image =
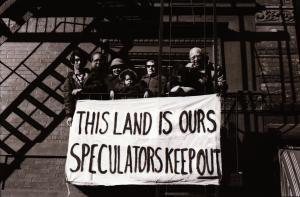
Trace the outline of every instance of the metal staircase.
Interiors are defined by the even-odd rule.
[[[79,42],[75,42],[68,45],[42,73],[37,74],[26,65],[25,62],[29,58],[41,47],[43,43],[39,43],[26,58],[17,65],[14,69],[10,69],[10,73],[0,81],[0,85],[10,78],[13,74],[17,75],[28,83],[28,86],[18,95],[16,99],[7,106],[0,116],[0,128],[3,132],[5,130],[9,133],[0,137],[0,155],[5,159],[1,159],[0,168],[1,168],[0,179],[3,183],[20,164],[23,161],[26,154],[34,145],[43,141],[61,122],[64,118],[64,111],[62,106],[63,102],[63,98],[61,94],[61,87],[64,82],[65,77],[55,69],[62,65],[72,68],[67,58],[74,48],[78,47]],[[21,128],[23,124],[28,124],[33,128],[40,132],[36,137],[32,139],[22,133]],[[16,72],[21,66],[25,66],[36,78],[30,82]],[[46,126],[42,123],[34,118],[33,116],[38,110],[44,113],[50,121]],[[46,106],[46,102],[51,99],[55,99],[61,106],[61,111],[54,110]],[[27,113],[20,109],[23,102],[28,102],[35,108],[32,112]],[[48,77],[55,78],[59,83],[56,88],[51,88],[50,85],[43,82]],[[17,115],[22,121],[17,125],[10,123],[8,119],[11,114]],[[98,19],[95,19],[85,26],[83,32],[90,32]],[[41,99],[35,96],[34,92],[41,89],[45,94],[45,98]],[[20,147],[15,147],[14,144],[17,140],[21,145]],[[55,27],[54,31],[65,23],[62,22]],[[9,68],[6,64],[0,61],[1,65]],[[13,158],[12,160],[8,160],[8,157]],[[96,45],[92,53],[97,47]],[[13,138],[13,141],[9,140]]]
[[[0,38],[0,46],[12,35],[16,33],[29,19],[39,11],[40,7],[32,3],[31,7],[25,8],[26,10],[19,11],[11,20],[10,18],[8,23],[5,23],[1,18],[0,21],[0,33],[1,31]],[[6,0],[1,4],[0,9],[0,15],[11,10],[12,9],[20,9],[19,7],[17,8],[16,3],[17,5],[16,0]]]

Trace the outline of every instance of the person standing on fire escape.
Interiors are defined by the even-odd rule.
[[[172,82],[172,87],[170,91],[170,95],[180,96],[203,95],[217,93],[219,96],[225,94],[228,88],[227,83],[224,77],[224,70],[222,66],[213,64],[214,63],[209,62],[209,58],[207,54],[206,54],[204,50],[198,47],[195,47],[190,50],[189,54],[190,62],[186,66],[179,70],[179,73],[175,82]]]
[[[73,71],[69,72],[63,85],[63,91],[64,99],[65,111],[67,119],[67,126],[71,126],[72,122],[72,118],[75,110],[76,101],[81,98],[80,97],[80,93],[83,91],[84,87],[89,75],[89,71],[85,68],[86,62],[87,64],[87,59],[82,52],[78,50],[74,50],[71,55],[70,58],[70,62],[73,66]]]
[[[159,92],[159,76],[157,72],[157,65],[154,59],[149,59],[151,60],[147,60],[145,66],[147,72],[148,73],[143,76],[142,77],[140,81],[141,81],[141,85],[145,87],[144,98],[162,96],[164,96],[166,92],[166,88],[167,78],[163,75],[161,75],[161,92]]]

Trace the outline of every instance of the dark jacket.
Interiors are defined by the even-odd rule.
[[[160,95],[159,92],[159,78],[157,74],[153,76],[146,74],[141,79],[141,84],[144,88],[144,92],[147,91],[149,91],[151,97],[155,97]],[[161,95],[163,96],[166,92],[166,85],[167,81],[166,77],[162,75],[161,78]]]
[[[216,66],[215,68],[215,64],[209,63],[202,69],[198,67],[194,68],[191,63],[188,63],[184,68],[183,67],[179,73],[181,81],[179,84],[182,86],[195,88],[193,89],[195,90],[191,92],[186,95],[202,95],[216,93],[220,94],[224,94],[225,93],[227,89],[227,85],[226,81],[224,77],[224,71],[222,66]]]
[[[102,75],[96,72],[92,72],[90,73],[89,74],[87,70],[84,71],[85,75],[83,82],[81,83],[77,80],[75,75],[74,72],[69,72],[64,83],[63,88],[64,101],[66,116],[68,117],[72,117],[74,113],[77,99],[78,100],[87,99],[97,99],[101,100],[104,99],[108,99],[108,93],[107,86]],[[75,89],[82,89],[82,91],[76,95],[72,95],[72,91]]]
[[[140,84],[135,84],[131,86],[125,86],[124,82],[123,81],[117,84],[116,85],[114,89],[115,95],[117,100],[118,99],[123,99],[134,98],[138,98],[142,97],[142,92],[143,94]]]
[[[105,81],[107,85],[108,91],[113,90],[115,90],[116,85],[120,83],[121,83],[121,81],[119,77],[120,76],[115,76],[111,74],[110,73],[107,77],[106,75]]]
[[[72,91],[75,89],[83,89],[84,85],[86,82],[88,78],[88,73],[85,69],[84,74],[84,79],[82,83],[80,83],[78,79],[76,77],[73,71],[68,73],[65,81],[63,85],[63,94],[64,98],[65,112],[67,117],[72,117],[75,110],[75,106],[77,98],[78,99],[80,99],[78,95],[72,95]]]
[[[101,72],[93,71],[89,74],[87,81],[86,79],[86,83],[84,85],[82,95],[86,95],[82,98],[86,99],[103,100],[105,100],[109,98],[108,93],[108,89],[107,84],[105,80],[105,74]]]

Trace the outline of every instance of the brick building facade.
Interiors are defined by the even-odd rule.
[[[65,182],[64,167],[67,148],[69,128],[65,125],[62,97],[61,86],[67,73],[71,68],[68,60],[70,53],[76,46],[88,53],[102,49],[97,44],[98,37],[93,37],[99,29],[89,29],[94,22],[94,17],[47,16],[40,7],[33,11],[20,11],[21,22],[11,16],[8,10],[14,8],[1,3],[1,34],[0,59],[0,99],[1,103],[0,152],[1,189],[0,196],[7,197],[28,196],[68,196],[68,189]],[[240,1],[233,1],[225,2],[223,6],[229,6],[232,14],[221,8],[216,9],[218,49],[213,48],[211,35],[207,42],[203,43],[203,38],[186,38],[182,37],[174,38],[178,33],[175,27],[170,26],[168,14],[163,19],[168,24],[164,29],[173,28],[165,38],[166,42],[162,56],[162,66],[168,66],[169,60],[169,54],[179,62],[186,62],[189,47],[206,44],[210,56],[226,66],[226,73],[230,92],[247,104],[238,106],[239,110],[235,128],[245,132],[250,132],[250,136],[240,134],[241,144],[245,143],[249,148],[243,149],[240,154],[255,154],[257,150],[253,150],[253,143],[258,139],[256,146],[262,146],[271,139],[260,138],[260,134],[273,130],[284,132],[281,128],[295,131],[299,128],[298,121],[300,78],[300,68],[297,37],[295,15],[295,3],[291,0],[261,0],[244,3]],[[129,55],[137,69],[141,68],[143,61],[159,53],[158,38],[137,38],[133,36],[133,48],[129,51]],[[205,25],[213,22],[213,16],[209,9],[210,4],[207,8],[207,15],[197,14],[197,9],[191,9],[186,13],[172,16],[172,22],[177,23],[201,23]],[[83,190],[70,185],[70,196],[87,196]],[[120,41],[114,37],[109,38],[104,32],[105,37],[109,39],[113,47],[116,51],[121,45]],[[249,191],[248,185],[258,188],[251,177],[244,180],[246,191]],[[279,175],[279,170],[275,169],[267,177],[263,177],[261,181],[268,181],[275,174]],[[250,156],[246,161],[255,162],[261,157]],[[12,35],[5,33],[5,26],[11,30]],[[253,169],[245,166],[245,175]],[[75,35],[81,32],[91,32],[91,34]],[[160,196],[167,196],[166,192],[161,192]],[[172,38],[172,46],[167,39]],[[279,183],[275,182],[271,187],[275,185],[279,187]],[[213,57],[214,52],[217,52],[217,57]],[[191,30],[196,27],[192,26],[187,31]],[[224,2],[218,1],[217,6]],[[92,37],[82,37],[88,35]],[[268,187],[265,191],[269,192]]]

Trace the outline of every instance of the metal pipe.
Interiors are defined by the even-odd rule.
[[[216,7],[216,0],[213,0],[213,41],[214,39],[213,43],[213,47],[214,51],[213,50],[214,63],[215,67],[214,65],[214,75],[216,76],[214,80],[214,86],[216,89],[217,83],[217,71],[218,57],[217,40],[217,24]]]

